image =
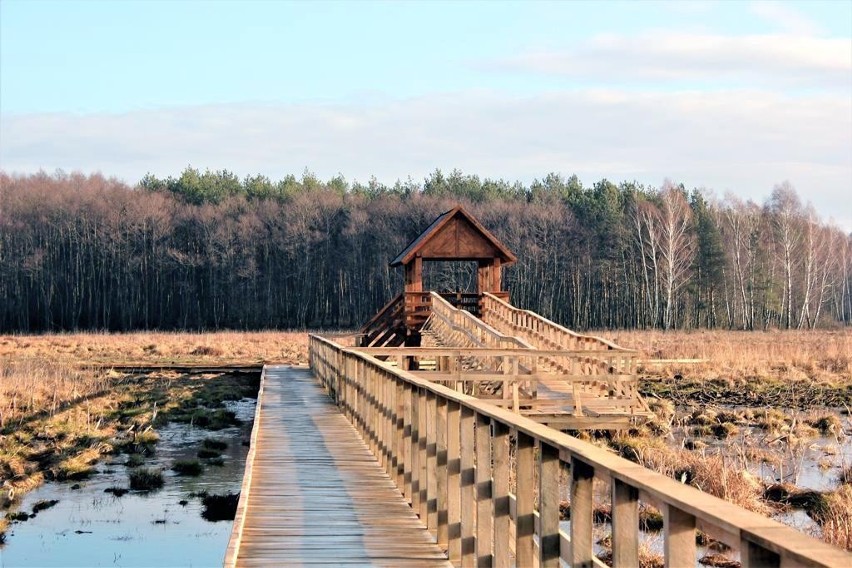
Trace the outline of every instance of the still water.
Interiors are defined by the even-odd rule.
[[[146,460],[145,467],[164,468],[165,482],[163,489],[150,492],[130,492],[119,498],[103,490],[112,487],[129,487],[125,456],[112,456],[97,466],[99,473],[82,482],[48,483],[25,496],[17,510],[31,512],[35,503],[45,500],[58,500],[57,504],[25,522],[14,523],[7,534],[7,542],[0,550],[0,567],[137,566],[221,566],[231,532],[232,521],[209,522],[203,519],[201,499],[189,495],[203,491],[219,494],[239,491],[248,450],[241,442],[249,438],[255,403],[253,398],[226,404],[243,421],[244,425],[213,432],[183,424],[170,424],[159,429],[160,440],[156,447],[156,454]],[[206,466],[200,477],[180,477],[168,469],[176,459],[196,459],[196,453],[205,437],[227,441],[228,447],[223,452],[224,466]]]

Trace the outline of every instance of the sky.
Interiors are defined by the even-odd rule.
[[[528,183],[551,172],[578,176],[587,186],[603,178],[660,187],[665,179],[706,190],[721,199],[729,192],[762,204],[777,184],[788,181],[822,218],[852,232],[852,0],[791,2],[373,2],[0,0],[0,168],[8,173],[63,170],[101,173],[135,183],[144,175],[177,176],[186,166],[279,178],[309,170],[325,180],[340,174],[350,181],[422,179],[437,168]]]

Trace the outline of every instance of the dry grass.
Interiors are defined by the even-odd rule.
[[[852,485],[844,484],[836,491],[825,496],[825,502],[823,510],[814,515],[821,528],[823,540],[842,548],[852,551]]]
[[[124,363],[177,364],[194,364],[217,363],[243,364],[278,363],[303,364],[307,362],[308,334],[300,332],[246,332],[178,333],[139,332],[126,334],[86,333],[53,334],[34,336],[12,335],[0,336],[0,360],[25,360],[48,361],[55,366],[66,367],[69,362],[74,365]]]
[[[609,443],[621,456],[672,478],[750,510],[765,514],[772,512],[762,498],[763,484],[754,475],[750,473],[744,460],[719,453],[710,453],[671,448],[660,437],[641,437],[619,434]]]
[[[779,331],[755,332],[706,330],[686,331],[606,331],[606,336],[622,346],[640,350],[647,359],[704,359],[707,363],[685,364],[646,365],[641,372],[669,377],[679,374],[711,379],[722,376],[730,378],[767,377],[782,379],[810,379],[815,381],[847,384],[852,382],[852,329],[833,331]]]
[[[136,453],[148,451],[157,442],[156,425],[163,419],[180,419],[183,413],[196,411],[195,404],[206,405],[240,397],[249,386],[245,378],[226,374],[183,375],[170,371],[146,374],[114,372],[107,367],[112,364],[191,365],[258,365],[264,362],[303,364],[307,362],[307,335],[303,333],[226,333],[209,334],[139,333],[114,335],[102,334],[58,334],[38,336],[0,336],[0,483],[3,487],[3,509],[46,480],[85,477],[104,454],[120,451]],[[5,527],[0,526],[0,539]]]
[[[696,331],[687,332],[637,331],[610,332],[606,334],[623,346],[638,349],[645,360],[639,366],[641,392],[683,404],[692,402],[721,405],[805,408],[852,406],[852,330],[834,331],[774,331],[764,332]],[[699,364],[683,360],[702,360]]]

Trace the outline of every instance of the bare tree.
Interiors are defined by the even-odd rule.
[[[802,237],[801,228],[801,204],[795,189],[786,181],[775,187],[770,197],[768,207],[771,214],[775,232],[775,236],[783,255],[783,268],[785,277],[782,310],[785,327],[789,329],[792,325],[792,319],[794,311],[793,300],[793,283],[794,266],[798,261]]]
[[[695,252],[695,237],[692,224],[692,213],[682,189],[673,185],[670,181],[666,180],[660,192],[661,203],[660,214],[660,252],[662,275],[662,286],[665,297],[663,317],[663,326],[666,330],[672,327],[677,293],[687,281]]]

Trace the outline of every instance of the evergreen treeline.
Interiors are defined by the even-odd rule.
[[[764,205],[727,196],[720,201],[666,182],[661,189],[603,180],[587,188],[576,179],[552,174],[527,186],[437,170],[420,184],[410,180],[387,187],[375,182],[350,185],[341,176],[324,183],[309,173],[275,182],[261,175],[240,179],[228,171],[200,172],[188,167],[179,178],[159,179],[149,174],[135,188],[99,175],[70,174],[11,176],[0,172],[0,331],[258,328],[355,327],[402,289],[402,273],[387,263],[438,214],[461,202],[514,251],[520,260],[504,273],[514,304],[537,311],[575,329],[717,327],[751,329],[847,324],[852,320],[852,236],[823,223],[787,183],[775,188]],[[450,290],[475,288],[475,266],[434,264],[426,267],[429,288]]]

